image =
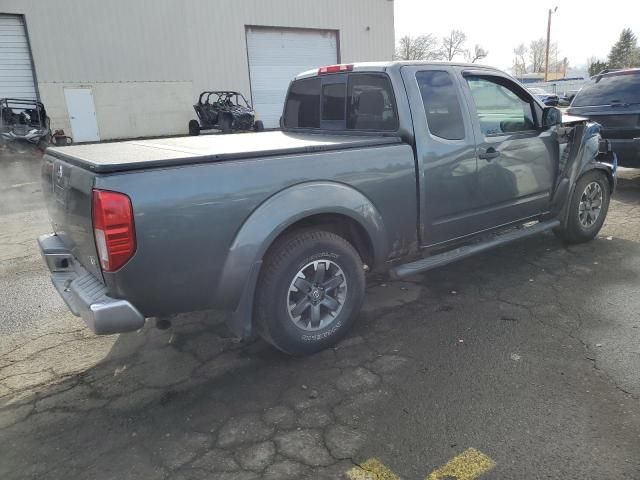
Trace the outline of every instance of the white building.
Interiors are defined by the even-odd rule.
[[[391,59],[394,47],[393,0],[11,0],[0,0],[0,97],[38,97],[45,105],[53,129],[64,129],[76,142],[186,133],[188,121],[195,116],[192,106],[202,90],[238,90],[250,100],[267,127],[277,126],[288,82],[296,73],[319,65]]]

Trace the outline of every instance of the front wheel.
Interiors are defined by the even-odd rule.
[[[313,353],[333,345],[345,335],[354,322],[363,301],[365,284],[362,260],[353,246],[341,236],[325,231],[306,231],[289,235],[278,242],[267,255],[259,281],[256,300],[256,326],[261,336],[283,352],[296,355]]]
[[[599,232],[607,215],[610,198],[610,184],[605,174],[596,170],[592,170],[583,175],[577,182],[568,206],[569,210],[566,227],[554,230],[557,236],[568,243],[582,243],[592,240]]]
[[[189,134],[192,136],[196,136],[200,134],[200,126],[197,120],[190,120],[188,126]]]

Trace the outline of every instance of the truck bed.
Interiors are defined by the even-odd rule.
[[[226,135],[209,135],[194,137],[179,137],[96,144],[49,148],[46,153],[69,163],[97,173],[108,173],[141,169],[255,157],[339,150],[402,143],[401,138],[392,136],[360,136],[288,133],[280,131]]]

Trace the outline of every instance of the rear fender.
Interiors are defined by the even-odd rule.
[[[551,212],[552,216],[561,220],[564,227],[568,219],[568,205],[574,191],[576,183],[580,177],[590,170],[598,169],[605,173],[609,180],[612,193],[616,185],[617,160],[614,153],[602,147],[608,145],[607,142],[603,142],[600,133],[600,125],[593,122],[581,122],[564,127],[559,127],[558,135],[562,145],[562,140],[566,140],[566,147],[560,156],[559,165],[559,173],[551,204]]]
[[[318,214],[341,214],[354,220],[362,227],[369,237],[375,265],[384,262],[389,249],[387,235],[381,215],[369,199],[355,189],[346,185],[332,182],[315,182],[295,185],[272,196],[258,207],[247,219],[238,232],[228,252],[226,261],[217,285],[216,304],[234,311],[231,327],[236,334],[242,337],[250,335],[253,298],[264,254],[276,238],[290,226],[303,219]]]

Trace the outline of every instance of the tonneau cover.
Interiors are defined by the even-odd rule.
[[[273,131],[269,132],[223,135],[211,135],[154,139],[48,148],[46,153],[52,156],[97,173],[105,173],[213,161],[288,154],[335,150],[401,143],[401,138],[392,136],[361,136],[295,133]]]

